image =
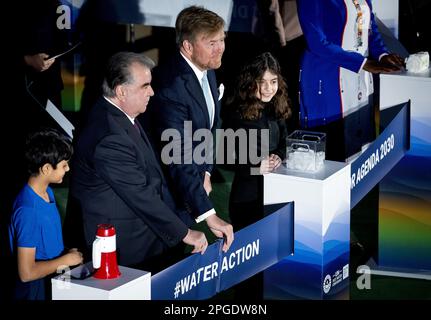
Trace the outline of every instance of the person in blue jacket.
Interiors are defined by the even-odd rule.
[[[371,73],[394,72],[403,67],[403,61],[398,55],[389,53],[383,42],[376,25],[370,0],[327,0],[323,1],[309,0],[298,0],[298,11],[300,23],[307,42],[307,47],[302,58],[300,76],[300,115],[301,127],[316,131],[322,131],[327,133],[327,159],[331,160],[344,161],[361,150],[362,146],[374,139],[374,111],[371,96],[373,92],[373,81]]]

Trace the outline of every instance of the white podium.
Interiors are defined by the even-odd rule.
[[[91,276],[85,279],[79,280],[72,277],[79,277],[84,267],[91,265],[91,261],[85,265],[79,266],[56,277],[51,280],[52,286],[52,300],[151,300],[151,273],[135,269],[119,266],[121,274],[120,278],[105,280],[97,279]]]
[[[404,102],[408,100],[412,100],[411,115],[412,118],[419,117],[426,115],[430,118],[430,112],[424,108],[431,102],[431,93],[429,90],[431,86],[431,67],[427,71],[420,73],[413,73],[406,71],[397,73],[385,74],[380,74],[380,110],[385,109],[394,105]]]
[[[429,169],[431,165],[431,68],[422,73],[416,73],[402,72],[394,74],[380,74],[380,110],[411,100],[411,121],[410,125],[411,137],[410,149],[405,156],[380,183],[379,226],[379,251],[378,264],[380,268],[389,267],[392,275],[417,278],[419,274],[424,272],[423,279],[430,279],[431,263],[431,173]],[[392,271],[397,270],[396,274]]]
[[[289,170],[285,166],[281,166],[276,172],[264,175],[264,205],[294,201],[294,254],[265,271],[265,299],[348,299],[349,292],[348,288],[350,241],[350,165],[341,162],[325,161],[322,169],[315,173],[305,173]]]

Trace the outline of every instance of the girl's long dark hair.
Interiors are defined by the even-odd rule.
[[[236,81],[236,87],[232,96],[227,103],[227,107],[233,111],[233,109],[237,110],[242,118],[249,120],[255,120],[260,118],[265,104],[256,97],[256,93],[258,89],[258,84],[267,70],[278,77],[278,91],[272,99],[270,103],[273,109],[276,119],[286,119],[290,117],[291,113],[291,103],[287,93],[287,86],[281,74],[281,69],[279,63],[268,51],[259,55],[243,67]]]

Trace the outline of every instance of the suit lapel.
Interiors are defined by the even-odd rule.
[[[164,177],[160,166],[156,156],[154,153],[154,150],[145,132],[139,122],[138,123],[139,130],[140,136],[138,134],[138,138],[140,142],[141,145],[143,140],[145,147],[146,145],[146,153],[145,153],[147,156],[152,158],[151,161],[152,165],[156,168],[161,177],[162,181],[164,180],[163,177]],[[134,129],[137,133],[139,132],[135,129],[132,124],[133,129]],[[135,121],[139,121],[136,118]]]
[[[190,95],[195,101],[204,114],[205,115],[206,123],[206,127],[210,129],[209,115],[204,95],[201,87],[194,73],[190,74],[191,73],[184,75],[183,78],[185,81],[185,86]]]
[[[178,68],[180,73],[182,73],[182,78],[184,81],[186,90],[190,93],[189,94],[194,100],[198,106],[204,114],[206,123],[205,124],[208,129],[210,129],[210,123],[208,110],[203,92],[200,83],[195,74],[184,58],[183,58],[179,52],[177,55]],[[211,87],[211,83],[209,79],[210,87]]]
[[[148,148],[145,142],[138,131],[133,125],[129,119],[123,114],[116,114],[115,118],[121,127],[125,130],[128,135],[133,141],[141,152],[146,153]]]
[[[208,78],[210,87],[214,102],[215,109],[214,112],[214,119],[213,127],[214,129],[217,125],[218,120],[219,118],[220,106],[220,102],[218,98],[219,96],[218,88],[217,87],[217,83],[214,70],[209,70],[207,74],[208,74]]]
[[[138,131],[124,113],[108,103],[108,109],[115,119],[121,128],[125,130],[127,134],[135,144],[140,152],[142,153],[147,165],[155,168],[161,177],[163,182],[163,174],[157,159],[152,148],[151,144],[142,128]],[[134,121],[138,121],[137,119]]]

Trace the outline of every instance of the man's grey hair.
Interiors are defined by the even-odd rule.
[[[102,87],[103,95],[107,97],[115,97],[115,88],[119,85],[125,84],[132,83],[134,79],[132,77],[130,70],[130,66],[135,63],[141,64],[143,66],[151,70],[155,65],[154,61],[145,55],[140,53],[128,52],[120,52],[113,55],[109,60],[106,69],[105,76]]]

